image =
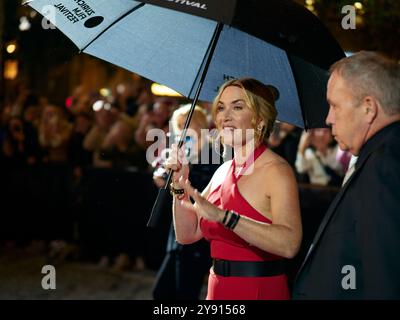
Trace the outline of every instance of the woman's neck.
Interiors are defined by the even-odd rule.
[[[246,143],[243,145],[238,145],[233,147],[235,164],[236,166],[240,166],[244,165],[249,156],[251,155],[258,146],[260,146],[260,143],[254,143],[254,141],[249,141],[251,142]]]

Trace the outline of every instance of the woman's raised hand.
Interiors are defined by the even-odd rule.
[[[189,175],[189,168],[188,161],[185,156],[184,145],[178,150],[178,144],[172,144],[170,152],[168,157],[165,163],[165,168],[169,170],[173,170],[172,182],[173,182],[175,188],[181,186],[180,181],[181,177],[185,182]]]
[[[224,216],[224,211],[219,208],[210,202],[204,197],[203,197],[199,191],[192,187],[189,180],[181,177],[179,181],[179,185],[183,187],[185,191],[195,202],[193,205],[188,199],[181,200],[181,205],[185,207],[190,210],[194,210],[198,215],[208,220],[220,222]]]

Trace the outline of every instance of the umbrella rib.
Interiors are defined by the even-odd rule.
[[[192,95],[194,88],[201,73],[203,69],[203,65],[204,67],[204,68],[208,68],[208,65],[206,66],[204,66],[206,62],[206,60],[208,57],[215,41],[216,36],[218,38],[216,39],[218,42],[219,35],[222,30],[223,26],[223,24],[219,23],[214,31],[214,33],[212,39],[211,39],[205,54],[200,65],[200,67],[194,80],[188,96],[189,97]],[[215,49],[214,47],[213,51]],[[209,64],[211,61],[208,63]]]
[[[139,9],[145,5],[145,3],[140,3],[135,7],[131,9],[112,22],[108,27],[103,30],[94,38],[86,45],[81,49],[80,48],[79,53],[83,52],[87,47],[88,47],[102,35],[113,26],[121,20],[130,14],[138,9]]]
[[[200,68],[196,77],[196,81],[200,75],[200,79],[196,91],[189,113],[186,120],[180,140],[177,147],[181,147],[184,141],[185,136],[193,114],[195,106],[199,98],[202,87],[206,77],[209,66],[210,66],[214,51],[218,42],[220,34],[223,28],[223,24],[219,22],[216,27],[213,36],[211,40],[202,64],[202,66],[204,62],[204,68]],[[194,89],[192,88],[191,92]]]

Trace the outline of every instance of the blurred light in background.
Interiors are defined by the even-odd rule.
[[[305,1],[306,7],[307,9],[313,13],[316,14],[315,7],[314,8],[315,0],[307,0]]]
[[[27,31],[31,28],[31,24],[26,16],[24,16],[20,18],[19,30],[22,31]]]
[[[31,18],[35,18],[37,16],[37,12],[34,10],[32,10],[29,15],[30,15]]]
[[[111,95],[111,90],[107,88],[101,88],[99,91],[100,95],[104,97],[107,97]]]
[[[119,94],[123,94],[125,92],[126,88],[124,84],[118,84],[116,88],[117,93]]]
[[[364,19],[361,15],[357,15],[356,18],[356,22],[357,26],[363,26],[364,24]]]
[[[365,13],[364,7],[363,3],[359,2],[355,2],[354,5],[355,8],[357,12],[356,23],[359,25],[363,25],[364,23],[364,17],[363,17]]]
[[[71,96],[70,96],[66,98],[65,102],[65,106],[67,109],[71,108],[74,101],[74,98]]]
[[[182,95],[172,89],[168,87],[157,83],[153,83],[151,86],[151,90],[154,95],[159,96],[180,97],[182,97]]]
[[[18,75],[18,61],[16,60],[7,60],[5,61],[4,70],[4,78],[8,80],[15,80]]]
[[[102,110],[100,109],[111,110],[111,104],[102,100],[99,100],[95,102],[92,107],[93,111],[95,111],[96,112]]]
[[[354,5],[355,8],[359,10],[362,10],[363,8],[363,4],[360,2],[355,2]]]
[[[11,54],[15,52],[17,48],[16,42],[15,41],[11,41],[13,42],[8,42],[10,43],[6,44],[6,49],[7,53]]]

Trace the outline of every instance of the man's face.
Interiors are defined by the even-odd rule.
[[[332,134],[342,150],[348,150],[354,155],[358,155],[364,141],[363,140],[366,131],[363,110],[354,97],[350,87],[342,77],[335,71],[331,76],[328,82],[327,93],[327,99],[330,106],[328,115],[325,122],[332,127]]]

